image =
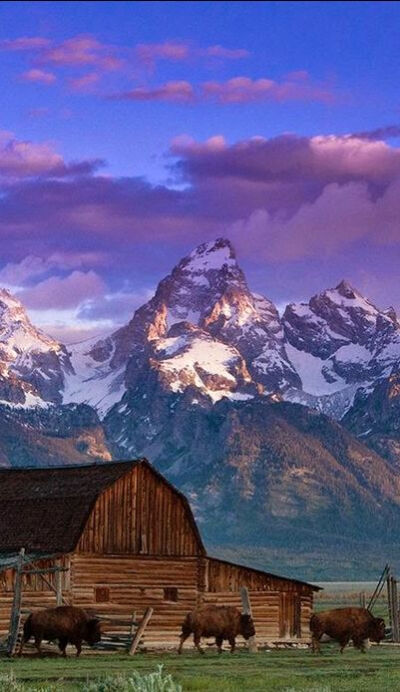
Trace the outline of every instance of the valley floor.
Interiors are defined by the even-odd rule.
[[[212,692],[388,692],[400,689],[400,646],[387,644],[372,647],[365,655],[349,647],[342,656],[335,645],[326,644],[322,656],[313,655],[309,650],[287,650],[261,651],[257,654],[250,654],[245,650],[240,650],[232,656],[227,652],[221,656],[209,650],[203,657],[189,649],[181,657],[174,653],[162,654],[139,654],[133,659],[120,654],[96,655],[85,654],[78,660],[71,656],[66,661],[57,656],[51,656],[40,659],[30,655],[21,659],[0,659],[0,675],[13,670],[18,681],[24,682],[26,690],[79,691],[83,682],[95,680],[102,676],[122,673],[128,674],[134,670],[144,673],[153,671],[162,663],[165,672],[172,674],[175,681],[182,685],[183,691]],[[51,687],[43,686],[49,682]]]

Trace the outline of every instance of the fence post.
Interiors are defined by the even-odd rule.
[[[140,623],[135,635],[132,641],[129,651],[129,655],[134,655],[136,651],[139,644],[141,638],[153,613],[153,608],[149,607],[146,611],[142,620]]]
[[[388,606],[389,624],[392,634],[392,641],[394,637],[392,611],[392,599],[391,582],[391,578],[390,569],[388,569],[387,576],[386,575],[387,590]]]
[[[58,606],[62,606],[63,602],[62,589],[62,574],[61,569],[55,572],[55,579],[56,601],[56,605]],[[56,561],[56,566],[60,568],[61,568],[61,564],[59,560]]]
[[[252,616],[252,612],[251,605],[248,588],[246,587],[241,587],[240,591],[242,603],[243,613]],[[249,638],[248,643],[248,648],[251,653],[256,653],[258,650],[257,644],[255,636]]]
[[[9,657],[14,655],[17,643],[21,617],[22,580],[22,571],[25,553],[25,549],[21,548],[18,557],[16,568],[14,584],[14,594],[10,620],[10,627],[7,650]]]
[[[394,634],[394,641],[399,643],[400,637],[399,622],[398,601],[397,584],[397,580],[392,576],[392,604],[393,612]]]

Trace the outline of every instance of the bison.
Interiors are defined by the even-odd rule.
[[[340,643],[340,651],[342,654],[344,649],[351,639],[355,647],[365,653],[367,640],[379,643],[385,637],[385,624],[383,618],[375,618],[367,609],[360,607],[347,607],[322,612],[312,615],[310,622],[310,628],[312,635],[312,651],[320,653],[320,643],[321,637],[325,634],[336,641]]]
[[[200,645],[201,637],[215,637],[216,643],[218,647],[218,652],[222,654],[222,644],[224,639],[228,640],[231,647],[231,653],[235,651],[236,638],[240,633],[246,640],[255,635],[255,629],[253,621],[250,615],[241,614],[239,610],[232,606],[228,606],[206,605],[198,608],[187,614],[182,625],[182,632],[180,636],[180,642],[178,653],[181,654],[184,641],[193,633],[194,643],[199,652],[203,654],[204,652]]]
[[[19,655],[22,655],[24,645],[33,635],[39,655],[41,655],[41,645],[43,638],[50,641],[58,640],[59,649],[64,657],[66,656],[66,647],[69,642],[76,647],[76,656],[80,656],[83,640],[92,646],[101,640],[101,631],[99,619],[88,615],[83,609],[71,606],[61,606],[53,608],[41,610],[30,614],[24,625]]]

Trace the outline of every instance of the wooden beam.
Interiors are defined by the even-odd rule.
[[[23,570],[22,573],[24,575],[33,574],[37,575],[50,574],[55,573],[55,574],[63,572],[68,572],[70,568],[66,567],[62,567],[58,566],[60,567],[46,568],[41,569]]]
[[[10,622],[10,627],[7,650],[9,656],[14,656],[16,648],[21,619],[22,581],[22,569],[24,561],[25,549],[21,548],[18,557],[16,568],[14,584],[14,594]]]
[[[49,580],[42,574],[39,574],[40,577],[48,587],[51,590],[55,593],[57,598],[58,598],[57,588],[53,586]],[[65,604],[65,605],[69,605],[68,601],[61,595],[61,601],[60,605]]]
[[[132,641],[129,651],[129,655],[133,656],[135,653],[146,628],[153,614],[153,608],[149,607],[146,610],[143,618]]]
[[[250,599],[249,592],[247,587],[244,586],[240,588],[240,592],[242,603],[243,613],[252,616],[252,612]],[[251,653],[256,653],[258,650],[257,644],[255,636],[249,638],[248,643],[248,648]]]
[[[393,617],[392,606],[392,594],[391,583],[390,568],[388,568],[386,576],[387,593],[388,603],[389,624],[392,632],[392,640],[394,635],[393,628],[393,622],[392,615]]]
[[[399,619],[398,604],[397,581],[393,576],[392,579],[392,603],[393,613],[394,635],[394,641],[399,643],[400,638]]]
[[[55,572],[55,582],[56,598],[56,602],[57,606],[61,606],[63,604],[62,587],[62,574],[61,569],[59,564],[56,566],[60,568]]]

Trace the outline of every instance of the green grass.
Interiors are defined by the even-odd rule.
[[[55,690],[62,692],[78,691],[82,682],[106,675],[125,673],[136,670],[142,673],[154,671],[159,663],[163,664],[165,672],[172,674],[174,679],[182,685],[184,691],[213,692],[380,692],[400,690],[400,647],[388,646],[372,647],[365,655],[349,647],[341,656],[336,645],[327,644],[323,646],[324,655],[318,656],[305,649],[261,651],[257,654],[250,654],[244,649],[233,655],[227,652],[222,655],[209,651],[203,656],[189,650],[181,656],[174,654],[139,654],[133,658],[122,654],[93,655],[87,654],[78,659],[72,656],[66,660],[55,656],[49,656],[41,659],[31,656],[11,660],[0,658],[0,672],[14,671],[18,680],[24,682],[27,690],[34,690],[47,682],[52,682]]]

